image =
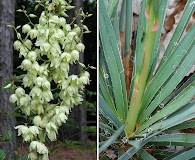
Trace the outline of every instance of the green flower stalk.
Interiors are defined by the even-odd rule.
[[[77,16],[81,16],[83,20],[78,24],[74,24],[73,20],[70,25],[66,21],[67,13],[66,15],[65,11],[75,8],[67,2],[63,0],[53,0],[50,4],[50,0],[45,0],[43,1],[37,1],[38,5],[36,6],[44,6],[44,11],[41,13],[38,24],[33,24],[30,19],[37,17],[32,14],[28,15],[25,10],[17,10],[20,12],[24,12],[30,22],[22,27],[22,31],[25,36],[25,38],[18,32],[19,26],[15,28],[18,40],[15,41],[13,45],[15,50],[19,51],[19,56],[24,58],[24,59],[19,67],[20,68],[27,73],[22,76],[22,86],[13,86],[15,89],[15,93],[10,96],[10,102],[16,104],[22,112],[24,114],[32,119],[31,124],[19,125],[15,127],[18,131],[18,135],[23,137],[24,141],[30,142],[29,153],[28,157],[32,160],[48,160],[48,150],[44,143],[48,139],[54,142],[57,138],[58,130],[61,125],[65,123],[73,106],[81,103],[83,99],[82,96],[83,90],[85,85],[89,84],[89,74],[86,70],[94,67],[85,67],[85,65],[79,62],[79,53],[84,51],[85,46],[82,43],[81,38],[84,33],[89,33],[88,27],[82,24],[84,19],[90,16],[83,13],[82,9],[80,9]],[[74,64],[79,63],[84,70],[78,75],[71,75],[69,72],[69,68],[70,64]],[[54,97],[54,93],[58,93],[57,99]],[[53,83],[55,87],[51,88],[51,83]],[[26,87],[30,91],[26,94]],[[57,101],[55,104],[53,100]]]
[[[151,66],[151,62],[153,46],[155,41],[156,32],[158,28],[158,15],[159,5],[159,1],[151,0],[147,0],[146,3],[145,11],[146,25],[144,39],[145,46],[144,50],[144,54],[142,64],[142,68],[141,72],[136,74],[135,77],[134,87],[133,90],[132,97],[128,112],[126,121],[127,125],[125,129],[125,130],[127,137],[131,137],[135,134],[134,133],[138,127],[137,120],[140,110],[142,99],[145,89],[147,85],[147,80],[149,73],[150,68]]]

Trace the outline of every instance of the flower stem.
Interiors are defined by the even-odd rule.
[[[155,31],[153,30],[154,24],[156,28],[156,23],[158,20],[158,16],[155,15],[156,6],[154,2],[154,0],[152,0],[150,4],[149,3],[149,9],[147,5],[147,9],[146,7],[148,14],[147,12],[146,22],[145,37],[144,51],[144,55],[142,63],[142,68],[141,72],[136,74],[134,86],[131,100],[128,113],[127,112],[127,116],[126,123],[127,125],[125,129],[125,134],[126,132],[127,137],[132,137],[134,134],[138,117],[140,110],[142,100],[147,83],[147,79],[149,74],[151,64],[151,60],[154,42],[155,42],[156,30]]]

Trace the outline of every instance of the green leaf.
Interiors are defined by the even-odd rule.
[[[108,130],[109,133],[114,133],[115,130],[108,125],[103,123],[99,122],[99,128],[103,129],[104,130]]]
[[[129,54],[131,41],[132,35],[132,20],[133,16],[132,7],[132,1],[128,0],[126,0],[126,15],[127,15],[129,16],[126,16],[125,25],[125,35],[124,50],[124,57],[125,57]]]
[[[145,6],[146,0],[143,0],[142,3],[140,14],[140,19],[139,17],[138,25],[136,41],[136,49],[135,47],[136,58],[132,60],[135,61],[135,66],[134,71],[135,69],[135,75],[136,75],[141,72],[142,65],[144,53],[144,40],[145,34],[146,20],[144,12],[145,12]]]
[[[11,130],[8,130],[7,133],[7,138],[10,139],[11,139],[13,134]]]
[[[124,29],[125,15],[126,11],[125,13],[126,7],[126,0],[123,0],[122,3],[121,11],[120,15],[119,28],[120,31],[123,31]]]
[[[171,130],[178,130],[190,128],[195,128],[195,120],[190,120],[192,121],[188,121],[181,124],[175,126],[168,129],[168,131]]]
[[[195,82],[193,83],[186,88],[174,98],[174,100],[170,102],[170,103],[165,106],[161,106],[164,107],[154,115],[146,122],[142,125],[140,126],[137,132],[138,133],[144,129],[149,127],[149,126],[162,119],[169,116],[170,115],[179,109],[190,101],[194,96],[194,92],[193,88],[195,87]]]
[[[140,149],[147,143],[156,135],[154,134],[150,136],[143,140],[130,140],[127,142],[133,146],[134,147],[130,147],[121,157],[120,156],[118,160],[126,160],[130,158]]]
[[[159,68],[163,66],[162,65],[166,62],[166,60],[169,56],[169,55],[174,53],[175,46],[177,46],[177,45],[181,39],[182,37],[182,35],[185,30],[185,29],[187,26],[191,17],[194,12],[195,5],[194,4],[194,0],[188,0],[186,4],[181,17],[179,23],[178,23],[174,33],[168,45],[164,55],[165,58],[162,58],[161,62],[159,66]]]
[[[26,155],[22,157],[21,160],[28,160],[28,155]]]
[[[5,152],[4,151],[0,149],[0,159],[3,160],[5,159]]]
[[[153,101],[148,107],[146,111],[142,114],[144,115],[140,117],[139,124],[142,124],[145,120],[158,106],[167,96],[171,94],[171,93],[179,83],[191,67],[195,60],[192,57],[194,56],[195,48],[195,44],[194,46],[195,40],[195,33],[193,29],[195,29],[195,24],[193,28],[192,26],[192,30],[189,31],[189,35],[190,33],[194,33],[194,37],[191,37],[192,39],[185,40],[180,43],[182,43],[176,50],[178,49],[179,54],[180,53],[180,56],[178,56],[177,51],[175,55],[171,57],[157,73],[154,78],[151,82],[146,91],[144,95],[144,99],[142,105],[140,113],[142,113],[144,109],[149,103],[152,99],[155,94],[160,88],[160,90],[158,94]],[[194,48],[190,49],[188,54],[186,55],[180,52],[179,51],[179,49],[181,50],[185,48],[180,48],[180,46],[184,47],[183,42],[186,46],[188,42],[189,43],[192,42],[190,47],[189,45],[188,48],[192,47]],[[173,69],[174,65],[179,65],[178,69]],[[167,81],[166,81],[169,77],[172,73],[173,74],[171,78]],[[182,58],[182,57],[185,58],[182,62]],[[181,64],[178,63],[181,61]],[[185,36],[185,38],[189,37]],[[163,87],[161,86],[164,85]]]
[[[175,153],[174,153],[166,158],[162,160],[171,160],[172,158],[176,158],[176,157],[178,158],[177,156],[183,155],[182,154],[186,154],[186,152],[188,152],[189,150],[194,149],[195,146],[193,145],[192,146],[186,147],[183,149]],[[189,155],[185,155],[186,157],[184,159],[185,159],[190,156]],[[191,158],[193,158],[191,157]],[[192,160],[192,159],[191,160]]]
[[[178,94],[188,86],[195,81],[195,74],[191,75],[193,76],[188,77],[188,80],[177,87],[174,91],[174,92],[171,93],[163,102],[165,105],[170,101],[176,97],[177,97]]]
[[[158,16],[159,14],[158,23],[159,21],[157,33],[155,39],[153,51],[151,61],[151,66],[150,73],[148,77],[147,83],[149,83],[149,81],[150,81],[156,66],[158,58],[160,53],[159,49],[160,47],[160,43],[161,35],[164,23],[164,21],[166,14],[166,8],[168,1],[160,1],[159,11]]]
[[[151,127],[150,125],[150,130],[151,130],[153,134],[156,131],[163,131],[169,128],[184,122],[191,119],[195,117],[195,101],[192,102],[186,105],[177,111],[172,114],[167,118],[167,117],[161,121],[157,123],[152,125]],[[141,135],[147,132],[145,131],[144,131],[137,134],[135,135]],[[148,133],[150,133],[149,131]]]
[[[105,6],[104,1],[100,1],[99,5],[99,9],[101,13],[99,18],[100,24],[100,37],[102,46],[105,54],[105,58],[108,68],[109,73],[111,80],[112,85],[111,88],[113,89],[115,105],[117,109],[119,120],[122,122],[126,121],[125,120],[126,115],[127,111],[127,99],[126,95],[125,82],[124,78],[123,69],[119,52],[118,43],[116,39],[113,27],[111,23],[108,15],[106,11],[106,7]],[[115,75],[118,74],[118,76]]]
[[[99,79],[100,93],[104,99],[107,103],[110,108],[117,117],[117,111],[115,107],[113,98],[112,93],[112,91],[110,91],[110,86],[108,81],[107,80],[106,78],[105,80],[105,76],[102,72],[102,69],[99,69]]]
[[[115,141],[121,134],[122,132],[123,134],[125,125],[123,125],[117,130],[116,131],[116,132],[110,137],[109,138],[99,149],[99,153],[100,153],[108,147],[115,142]]]
[[[113,113],[110,109],[109,107],[104,100],[100,94],[99,99],[100,111],[102,111],[106,118],[106,120],[107,118],[109,122],[115,124],[117,128],[121,127],[122,124],[121,123],[119,120]]]
[[[109,17],[115,17],[115,16],[117,12],[118,0],[110,0],[108,6],[108,13]]]
[[[142,158],[144,160],[156,160],[156,158],[155,158],[150,154],[149,153],[142,149],[141,148],[138,152],[138,153]]]
[[[165,150],[161,149],[154,149],[152,152],[153,156],[158,159],[161,159],[166,160],[163,158],[165,158],[170,155],[174,154],[174,151]]]
[[[163,142],[167,142],[166,145],[167,145],[167,143],[171,146],[171,145],[175,146],[171,143],[176,143],[181,146],[191,145],[195,144],[195,134],[191,134],[179,133],[174,133],[172,134],[168,134],[157,136],[150,141],[150,143],[157,142],[155,143]],[[161,144],[162,146],[162,143]]]

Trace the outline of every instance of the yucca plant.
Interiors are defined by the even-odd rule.
[[[156,69],[158,56],[161,50],[161,45],[160,37],[165,18],[165,13],[168,1],[166,0],[142,0],[142,4],[135,38],[133,43],[131,42],[132,32],[132,0],[123,0],[120,19],[117,14],[118,0],[101,0],[99,3],[100,44],[99,91],[100,121],[99,125],[100,137],[100,146],[99,151],[100,155],[100,159],[117,159],[121,160],[136,159],[144,159],[148,160],[152,159],[172,159],[176,160],[185,159],[189,159],[195,157],[195,134],[183,133],[177,132],[180,130],[195,127],[195,103],[194,99],[195,93],[195,75],[193,74],[185,81],[183,80],[186,74],[194,64],[195,60],[195,24],[191,26],[187,33],[185,31],[191,17],[195,10],[195,0],[188,0],[178,24],[160,63]],[[126,88],[124,69],[122,61],[120,42],[120,32],[124,30],[125,35],[124,44],[124,59],[129,56],[130,44],[133,44],[131,56],[128,62],[133,64],[133,70],[130,88]],[[172,152],[166,149],[169,146],[182,146],[183,148],[177,152]]]

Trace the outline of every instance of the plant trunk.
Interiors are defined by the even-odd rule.
[[[0,94],[0,136],[2,136],[0,140],[0,149],[2,149],[6,154],[6,160],[13,160],[14,158],[14,151],[16,151],[16,136],[14,127],[15,125],[14,108],[10,105],[9,101],[9,97],[11,93],[11,90],[3,90],[2,87],[7,85],[6,84],[5,79],[10,79],[12,74],[13,62],[13,45],[14,33],[13,29],[6,27],[7,23],[13,25],[14,21],[15,9],[15,1],[13,0],[1,0],[0,3],[0,56],[0,87],[1,85]],[[11,137],[8,136],[8,132],[12,133]]]

